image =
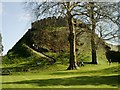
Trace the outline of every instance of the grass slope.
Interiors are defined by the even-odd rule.
[[[100,65],[86,65],[78,70],[73,70],[69,71],[65,70],[66,66],[63,65],[59,66],[60,65],[51,67],[51,69],[47,69],[43,71],[39,70],[34,71],[30,72],[24,72],[14,73],[11,75],[1,76],[3,81],[2,82],[2,88],[118,88],[119,84],[118,79],[119,79],[118,75],[118,64],[116,63],[111,64],[113,65],[103,64],[105,65],[98,64]],[[58,70],[54,70],[54,68],[59,68],[59,72]],[[52,69],[53,67],[53,71]]]

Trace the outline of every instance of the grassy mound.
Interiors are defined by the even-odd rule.
[[[55,66],[54,67],[58,65],[59,66],[63,65],[68,66],[69,60],[69,44],[68,39],[69,31],[67,27],[66,21],[62,18],[59,18],[59,20],[48,18],[48,21],[47,19],[39,21],[32,23],[32,28],[28,30],[28,32],[16,43],[12,49],[8,51],[7,55],[3,57],[2,63],[3,65],[3,69],[12,70],[12,72],[16,72],[29,71],[37,69],[43,69],[51,67],[51,65]],[[91,35],[90,32],[85,32],[82,34],[81,35],[77,34],[78,33],[81,31],[79,29],[76,33],[77,35],[76,41],[77,57],[78,62],[91,62],[91,45],[90,40]],[[98,44],[97,49],[97,56],[98,62],[99,64],[103,64],[107,63],[107,61],[104,54],[104,50],[101,44]],[[44,54],[51,57],[55,59],[56,61],[54,64],[50,62],[52,61],[50,58],[46,58],[44,55],[32,49],[32,46],[33,44],[38,45],[36,46],[44,48],[48,50],[48,52],[44,52]],[[96,35],[96,44],[97,42],[98,37]],[[61,26],[60,22],[64,22]],[[40,24],[44,22],[43,26],[40,26],[43,24]],[[53,23],[56,23],[54,26]],[[49,24],[48,22],[49,20]],[[47,25],[48,24],[50,25]]]

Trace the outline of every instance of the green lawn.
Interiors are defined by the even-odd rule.
[[[66,66],[59,66],[62,68],[59,70],[52,70],[47,69],[43,71],[39,70],[27,72],[22,72],[12,73],[12,75],[8,75],[0,76],[0,79],[2,76],[2,88],[118,88],[119,83],[118,82],[118,70],[118,65],[117,63],[113,63],[112,65],[105,64],[91,65],[85,65],[84,67],[80,67],[80,69],[78,70],[72,70],[68,71],[64,69],[66,69]],[[53,67],[56,68],[58,67]]]

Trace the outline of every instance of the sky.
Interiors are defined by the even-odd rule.
[[[10,49],[14,46],[17,41],[19,41],[19,40],[31,26],[31,18],[30,14],[26,13],[26,11],[24,7],[24,4],[21,2],[4,2],[0,3],[0,27],[3,27],[1,28],[0,29],[1,34],[2,32],[2,41],[3,41],[2,43],[4,47],[3,55],[5,55],[8,51]]]

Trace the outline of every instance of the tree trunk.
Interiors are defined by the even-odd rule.
[[[77,63],[76,57],[75,44],[75,33],[70,32],[72,33],[69,34],[69,38],[70,48],[70,53],[69,64],[69,68],[68,66],[67,70],[71,70],[76,69],[78,68]]]
[[[91,40],[91,46],[92,52],[91,50],[92,56],[92,64],[97,64],[97,60],[96,49],[95,38],[95,34],[96,22],[94,18],[95,14],[94,16],[94,2],[90,2],[91,8],[90,12],[90,16],[92,24],[91,31],[92,29]]]
[[[95,41],[93,36],[94,36],[92,33],[91,40],[91,46],[92,52],[91,50],[92,56],[92,64],[97,64],[97,60],[96,49]]]
[[[77,65],[76,54],[75,47],[76,49],[75,44],[75,32],[73,24],[73,18],[70,11],[68,9],[67,14],[68,18],[67,16],[68,25],[70,33],[68,38],[70,45],[70,54],[69,63],[69,67],[66,69],[69,70],[77,69],[78,66]]]

